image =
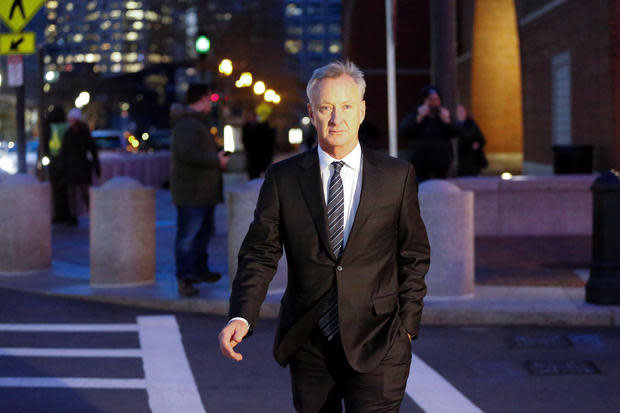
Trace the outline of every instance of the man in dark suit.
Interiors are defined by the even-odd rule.
[[[282,365],[290,365],[294,405],[298,412],[340,412],[343,398],[347,412],[397,412],[404,394],[411,358],[411,339],[417,337],[426,287],[424,280],[430,261],[430,250],[424,224],[420,217],[415,174],[410,164],[361,147],[358,140],[359,127],[365,116],[365,83],[362,72],[352,63],[335,62],[315,70],[307,86],[309,115],[317,131],[319,147],[273,165],[268,170],[258,200],[254,218],[239,254],[239,268],[234,281],[230,301],[230,320],[219,335],[221,352],[227,357],[239,361],[243,356],[233,348],[251,333],[284,246],[288,264],[288,285],[283,297],[274,349],[275,358]]]

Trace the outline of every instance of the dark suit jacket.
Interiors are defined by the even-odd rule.
[[[359,372],[371,371],[381,362],[400,328],[416,337],[418,332],[426,286],[424,280],[430,261],[430,249],[425,228],[420,216],[415,175],[412,164],[363,148],[363,175],[360,201],[343,255],[338,259],[331,249],[328,239],[326,209],[321,181],[318,154],[316,148],[273,165],[268,169],[258,200],[253,222],[240,249],[238,271],[234,281],[230,301],[230,317],[244,317],[253,327],[284,246],[288,265],[288,284],[281,303],[280,318],[275,340],[274,355],[279,364],[285,365],[318,321],[333,283],[337,282],[340,333],[344,351],[351,366]]]

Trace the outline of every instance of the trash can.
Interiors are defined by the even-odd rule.
[[[591,188],[593,195],[593,222],[592,245],[592,260],[590,268],[590,276],[586,286],[586,301],[590,303],[611,305],[620,303],[620,239],[618,235],[620,231],[620,178],[620,172],[612,170],[603,174],[595,180]]]
[[[581,145],[575,144],[573,145],[554,145],[552,146],[554,154],[554,174],[588,174],[592,173],[592,163],[593,145]]]

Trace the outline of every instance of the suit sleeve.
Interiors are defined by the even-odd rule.
[[[418,197],[417,185],[413,167],[409,165],[404,188],[399,218],[397,259],[399,288],[400,317],[406,331],[415,338],[418,334],[423,305],[423,299],[426,294],[425,276],[429,268],[430,262],[430,247],[425,226],[421,218]]]
[[[233,283],[230,301],[229,317],[244,317],[253,327],[257,321],[261,305],[266,296],[269,284],[276,273],[278,263],[282,255],[282,245],[280,237],[279,218],[279,200],[277,186],[271,168],[267,172],[258,199],[253,221],[243,242],[238,257],[238,270]]]

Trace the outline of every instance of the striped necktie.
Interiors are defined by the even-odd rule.
[[[340,171],[345,162],[337,161],[332,163],[334,171],[330,181],[328,192],[328,201],[327,206],[330,244],[333,252],[339,259],[342,254],[344,235],[344,191]],[[322,315],[319,321],[319,326],[324,335],[330,340],[336,335],[339,330],[338,316],[337,293],[336,285],[335,283],[330,295],[327,306]]]

